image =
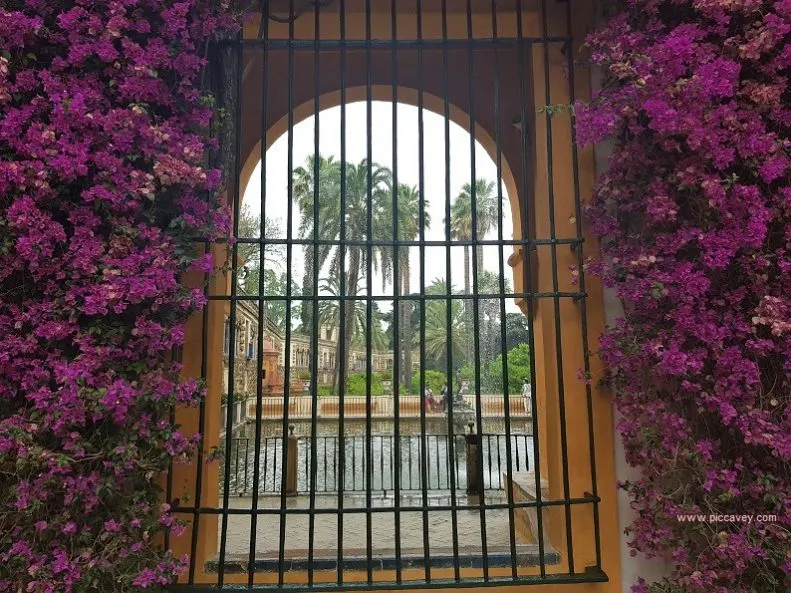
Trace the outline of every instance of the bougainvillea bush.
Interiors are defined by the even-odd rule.
[[[207,39],[234,26],[227,4],[205,0],[6,0],[0,7],[0,591],[27,592],[120,591],[171,583],[185,562],[152,545],[166,530],[177,528],[157,484],[171,460],[183,460],[196,446],[170,423],[168,411],[174,403],[193,405],[203,395],[199,383],[179,381],[179,365],[168,362],[171,349],[182,341],[185,317],[203,303],[202,291],[189,291],[180,284],[180,275],[190,268],[211,269],[211,261],[196,254],[194,240],[227,233],[227,216],[216,206],[220,172],[204,168],[211,110],[200,88]]]
[[[668,559],[672,574],[659,583],[638,582],[634,591],[658,593],[764,593],[791,590],[791,214],[791,87],[791,0],[630,0],[611,6],[613,15],[588,39],[592,61],[606,72],[606,85],[589,105],[576,105],[578,140],[583,143],[613,138],[615,148],[606,173],[601,176],[588,216],[603,241],[604,261],[593,264],[622,299],[625,314],[601,341],[601,352],[614,383],[628,463],[641,469],[642,478],[621,485],[630,493],[636,518],[628,529],[634,554]],[[752,523],[713,522],[710,515],[751,515]],[[705,521],[686,522],[679,515],[704,514]],[[757,522],[762,514],[776,514],[777,521]]]

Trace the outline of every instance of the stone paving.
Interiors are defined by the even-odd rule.
[[[378,511],[371,514],[372,557],[376,558],[380,568],[395,558],[395,528],[394,497],[379,495],[371,500]],[[287,509],[304,509],[306,513],[286,514],[284,559],[296,566],[304,564],[308,556],[310,517],[308,496],[287,498]],[[367,519],[365,513],[354,511],[365,507],[365,496],[347,494],[343,501],[344,508],[351,511],[343,515],[343,547],[344,567],[349,559],[363,561],[367,556]],[[432,566],[436,559],[450,561],[453,555],[453,520],[451,510],[429,510],[427,516],[429,547]],[[456,511],[458,551],[463,564],[481,556],[481,514],[479,509]],[[279,557],[280,514],[261,514],[257,521],[256,555],[260,570],[272,570],[270,563]],[[338,547],[338,515],[316,513],[314,528],[314,559],[335,563]],[[400,511],[400,540],[402,557],[422,562],[424,536],[422,511]],[[510,537],[508,509],[485,510],[487,555],[506,555],[510,565]],[[226,557],[229,562],[245,562],[249,553],[251,524],[250,515],[229,515]],[[535,545],[525,543],[517,533],[517,553],[520,564],[537,563]],[[336,509],[339,505],[337,495],[316,495],[315,509]],[[280,509],[279,496],[261,496],[259,500],[259,509]],[[430,496],[429,506],[445,506],[451,504],[449,493]],[[252,507],[252,498],[231,498],[231,508],[248,509]],[[420,495],[402,496],[401,506],[420,506]],[[461,494],[457,497],[457,505],[477,505],[479,499]],[[505,502],[502,492],[487,494],[486,501],[491,504]]]

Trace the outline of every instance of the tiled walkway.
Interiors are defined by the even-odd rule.
[[[395,514],[393,496],[384,498],[380,495],[372,501],[377,511],[371,514],[371,554],[381,566],[392,562],[396,554]],[[306,513],[286,514],[284,559],[295,566],[303,564],[308,557],[310,523],[309,496],[287,498],[287,509],[304,509]],[[345,509],[342,528],[344,561],[364,561],[367,555],[367,518],[365,513],[354,511],[365,507],[365,496],[344,496],[343,505]],[[452,561],[454,545],[453,512],[446,510],[430,510],[427,514],[429,550],[432,564]],[[456,511],[457,544],[462,564],[470,565],[471,559],[481,557],[481,511],[477,509]],[[257,519],[256,554],[261,570],[269,570],[279,556],[280,514],[263,514]],[[403,559],[422,562],[424,554],[424,516],[422,511],[400,511],[400,542]],[[315,513],[313,559],[334,563],[337,557],[339,530],[338,515],[334,512],[330,514]],[[487,551],[489,555],[506,555],[510,565],[510,538],[508,509],[485,510]],[[229,515],[226,554],[227,561],[246,561],[249,553],[251,521],[249,515]],[[535,545],[526,545],[516,533],[517,553],[520,564],[533,563]],[[338,507],[338,496],[321,495],[316,497],[315,509],[334,509]],[[259,499],[259,508],[280,509],[280,497],[266,496]],[[250,509],[252,498],[231,498],[231,508]],[[451,502],[448,494],[430,497],[429,506],[447,506]],[[420,506],[420,495],[402,497],[401,506]],[[456,505],[478,505],[478,498],[459,495]],[[487,503],[504,503],[503,493],[487,495]]]

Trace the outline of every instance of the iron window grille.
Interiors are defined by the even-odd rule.
[[[202,449],[193,490],[175,504],[175,512],[190,521],[191,562],[185,582],[175,588],[197,590],[209,587],[330,590],[601,582],[608,580],[601,567],[591,391],[586,389],[589,488],[576,495],[570,486],[560,302],[574,302],[580,313],[583,372],[589,375],[577,150],[569,144],[573,184],[571,232],[557,230],[553,184],[553,125],[573,126],[573,113],[553,124],[551,69],[560,64],[566,71],[568,105],[575,101],[571,2],[506,0],[414,0],[408,9],[403,1],[331,0],[308,2],[264,0],[258,33],[220,42],[211,52],[219,97],[230,115],[230,131],[221,132],[220,160],[229,168],[229,201],[234,212],[234,246],[204,245],[206,252],[229,254],[228,292],[206,289],[210,304],[202,319],[201,376],[211,375],[210,309],[230,311],[222,332],[227,368],[228,402],[219,453],[218,504],[207,506],[203,483],[209,451]],[[418,111],[418,236],[403,240],[399,233],[399,190],[391,191],[392,226],[385,235],[373,228],[372,106],[375,88],[389,88],[392,107],[392,187],[398,188],[398,98],[413,90]],[[337,92],[340,111],[339,235],[328,239],[319,235],[319,183],[314,183],[312,235],[294,236],[294,130],[298,108],[310,104],[314,125],[314,155],[319,155],[319,121],[328,89]],[[530,368],[536,370],[534,321],[540,302],[551,303],[556,343],[544,356],[553,358],[559,375],[551,398],[557,405],[558,426],[545,428],[560,445],[562,496],[546,498],[539,448],[544,440],[538,418],[537,376],[531,371],[529,403],[513,399],[509,384],[505,304],[517,300],[527,319]],[[346,109],[351,88],[363,88],[367,115],[367,220],[361,236],[347,233]],[[424,114],[430,97],[445,123],[444,239],[426,239]],[[481,372],[482,302],[497,301],[502,364],[502,434],[486,433]],[[469,119],[471,230],[467,238],[456,237],[451,229],[450,126],[459,111]],[[281,108],[289,144],[286,237],[268,237],[266,176],[267,146]],[[448,329],[443,410],[438,418],[427,390],[426,315],[433,303],[443,303]],[[480,130],[488,131],[497,172],[496,238],[479,237],[475,150]],[[382,363],[395,379],[382,389],[392,403],[384,433],[372,387],[374,371],[373,324],[375,306],[391,302],[392,356]],[[464,293],[428,294],[424,263],[429,249],[444,249],[447,286],[452,286],[452,249],[471,249],[472,289]],[[318,269],[313,271],[308,295],[292,294],[294,250],[300,249],[317,261],[320,251],[335,250],[340,261],[338,294],[321,294]],[[259,236],[240,236],[243,172],[250,133],[260,145],[261,175]],[[401,293],[400,279],[392,282],[392,294],[376,295],[372,285],[374,251],[391,250],[393,278],[398,279],[402,248],[419,252],[419,290]],[[235,375],[246,370],[231,344],[238,343],[240,302],[255,305],[255,344],[246,349],[255,377],[251,407],[237,412]],[[239,250],[252,247],[263,267],[268,247],[284,251],[286,279],[282,294],[267,292],[265,274],[260,273],[257,290],[238,290],[247,269],[239,260]],[[320,333],[320,308],[331,301],[337,305],[340,360],[337,397],[319,398],[319,371],[335,365],[338,354],[320,354],[319,339],[330,340],[331,328]],[[398,380],[406,358],[399,331],[413,312],[417,319],[417,408]],[[463,378],[453,360],[453,303],[459,303],[471,323],[472,376]],[[517,219],[514,239],[506,239],[503,204],[505,148],[510,151]],[[573,536],[578,532],[573,516],[584,516],[595,543],[594,561],[576,566]],[[482,292],[476,249],[497,249],[499,287]],[[535,207],[534,176],[547,174],[548,234],[541,236],[531,215]],[[445,548],[432,547],[430,522],[438,513],[450,517],[451,541]],[[349,309],[359,306],[365,320],[362,353],[344,329]],[[295,349],[296,333],[291,320],[299,306],[311,309],[308,346]],[[570,248],[578,263],[576,284],[569,288],[560,278],[558,251]],[[288,549],[289,519],[307,522],[307,550]],[[362,526],[365,544],[351,556],[344,546],[344,521]],[[317,524],[327,517],[335,518],[335,545],[326,550],[317,548]],[[233,522],[241,517],[249,526],[244,554],[230,554]],[[219,523],[217,554],[198,555],[198,539],[213,523]],[[272,305],[284,306],[283,335],[264,341]],[[538,138],[529,127],[534,118],[545,119],[544,172],[536,161]],[[505,546],[492,545],[486,521],[505,515]],[[379,549],[375,534],[389,520],[393,526],[392,553]],[[345,394],[352,370],[366,375],[364,397]],[[517,500],[516,475],[529,469],[533,497]],[[418,546],[404,551],[406,516],[416,518]],[[545,519],[551,511],[561,519],[560,546],[549,538]],[[474,517],[478,541],[466,546],[459,519]],[[531,413],[528,436],[512,427],[522,407]],[[278,435],[262,434],[269,404],[274,405]],[[346,434],[358,403],[362,416],[362,435]],[[348,286],[355,253],[365,286]],[[336,435],[318,434],[325,414],[338,422]],[[541,286],[536,263],[550,261],[549,287]],[[282,373],[280,404],[264,391]],[[520,541],[520,519],[531,524],[535,542]],[[535,108],[535,84],[545,87],[545,110]],[[199,426],[205,438],[208,411],[201,405]],[[514,290],[508,289],[506,259],[514,268]],[[364,36],[346,35],[361,18]],[[406,428],[410,413],[417,414],[414,435]],[[432,434],[427,427],[438,419],[444,434]],[[250,507],[231,504],[236,496],[249,497]],[[294,90],[299,76],[301,92],[312,88],[309,100]],[[297,368],[317,369],[303,380]],[[250,428],[242,437],[236,431],[240,421]],[[264,538],[277,544],[261,553]],[[275,360],[265,369],[267,346]],[[314,179],[320,178],[318,159],[314,159]],[[246,88],[257,87],[252,104]],[[297,420],[303,423],[303,435],[294,430]],[[173,500],[172,482],[169,478],[167,498]],[[486,20],[489,31],[473,30]]]

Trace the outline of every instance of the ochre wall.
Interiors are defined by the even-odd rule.
[[[593,490],[590,448],[592,425],[595,453],[602,568],[609,578],[608,584],[538,585],[528,589],[537,593],[560,591],[615,593],[621,591],[611,408],[609,394],[593,386],[591,399],[576,373],[584,366],[582,334],[583,312],[581,303],[566,298],[541,298],[519,303],[525,313],[532,312],[536,371],[541,478],[548,480],[551,499],[578,498]],[[536,107],[570,102],[567,58],[558,44],[533,43],[526,53],[524,94],[530,142],[528,160],[522,165],[521,132],[512,125],[514,116],[522,111],[518,60],[503,53],[500,60],[499,142],[503,159],[503,181],[511,201],[515,238],[523,238],[523,214],[529,218],[524,228],[531,239],[569,239],[577,236],[576,194],[584,201],[590,197],[595,174],[592,149],[573,151],[568,111],[548,120]],[[259,52],[246,52],[243,96],[241,196],[262,153],[288,128],[288,58],[284,51],[270,51],[268,83],[271,89],[266,102],[267,122],[262,122],[263,64]],[[195,315],[188,323],[184,353],[184,376],[197,377],[205,370],[208,393],[206,405],[204,451],[215,448],[221,422],[219,400],[222,387],[222,339],[227,303],[212,301],[206,314],[209,356],[203,369],[201,354],[204,314]],[[466,69],[467,53],[450,52],[449,61],[456,82],[448,87],[449,117],[467,131],[474,130],[477,139],[495,160],[497,123],[493,101],[493,53],[476,52],[475,117],[471,118],[469,80],[458,74]],[[291,123],[295,124],[314,113],[314,95],[318,92],[320,110],[340,104],[340,53],[322,53],[319,89],[313,87],[314,58],[311,50],[294,59]],[[515,292],[578,292],[569,270],[577,264],[577,257],[568,244],[538,245],[530,263],[530,285],[525,287],[521,248],[512,257]],[[407,50],[398,56],[398,89],[393,97],[390,50],[371,53],[372,99],[418,104],[417,52]],[[547,15],[542,15],[538,6],[523,2],[523,37],[567,36],[567,3],[547,0]],[[571,505],[574,568],[577,573],[595,562],[593,506]],[[444,114],[441,51],[424,50],[424,109]],[[216,556],[219,520],[216,515],[201,515],[199,527],[196,582],[216,583],[217,574],[203,571],[204,560]],[[569,570],[564,507],[549,507],[547,536],[564,558],[560,565],[547,566],[547,573],[565,573]],[[586,277],[588,347],[593,350],[604,327],[601,285]],[[366,99],[366,63],[364,53],[348,51],[346,103]],[[575,41],[574,58],[593,17],[590,2],[570,0],[571,27]],[[193,505],[197,468],[193,465],[174,469],[173,492],[186,505]],[[201,468],[202,507],[219,507],[217,462]],[[346,37],[350,39],[365,39],[364,2],[347,0]],[[424,0],[423,38],[442,39],[443,32],[438,0]],[[492,37],[491,2],[474,1],[473,37]],[[501,0],[497,34],[499,38],[516,37],[515,1]],[[413,39],[417,37],[413,4],[399,2],[398,38]],[[466,13],[451,13],[447,22],[447,38],[460,40],[468,37]],[[376,11],[371,18],[373,39],[390,39],[390,13]],[[321,16],[321,38],[339,39],[338,15],[331,7]],[[575,98],[584,100],[590,93],[589,70],[575,67]],[[315,32],[312,14],[296,21],[295,38],[313,40]],[[198,411],[180,410],[176,417],[187,433],[198,431]],[[228,295],[230,278],[219,272],[210,285],[210,294]],[[190,552],[191,528],[170,543],[176,555]],[[598,255],[598,245],[584,228],[584,257]],[[288,26],[271,24],[269,38],[288,38]],[[592,385],[596,386],[603,370],[592,358]],[[405,571],[403,580],[422,580],[423,570]],[[286,573],[286,582],[305,582],[305,573]],[[217,262],[228,261],[226,247],[214,247]],[[246,583],[247,575],[225,575],[226,583]],[[452,578],[452,571],[433,569],[432,579]],[[365,581],[365,573],[346,572],[344,580]],[[257,21],[247,24],[246,37],[257,36]],[[278,575],[256,574],[256,582],[272,582]],[[510,577],[510,569],[491,569],[491,576]],[[394,573],[378,572],[376,580],[394,581]],[[334,573],[316,573],[316,580],[334,581]],[[480,578],[480,570],[462,569],[462,575]],[[561,392],[564,401],[565,435],[561,430]],[[537,575],[538,567],[520,569],[520,575]],[[463,3],[448,2],[450,9],[463,9]],[[563,454],[569,461],[564,473]],[[262,142],[262,123],[267,139]],[[509,585],[501,590],[517,591]],[[589,404],[593,420],[589,425]]]

